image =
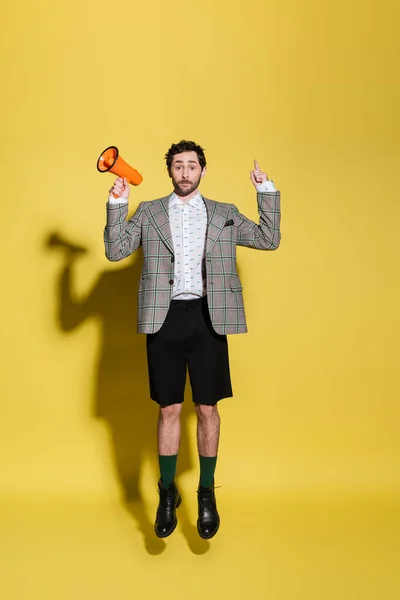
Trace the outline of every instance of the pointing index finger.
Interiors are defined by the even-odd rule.
[[[260,169],[257,161],[255,158],[254,163],[255,170],[258,170],[259,172]]]

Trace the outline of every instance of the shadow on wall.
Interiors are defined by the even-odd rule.
[[[129,510],[144,538],[145,547],[150,554],[160,554],[166,547],[165,541],[156,537],[153,526],[154,518],[149,518],[139,484],[142,466],[146,460],[154,465],[155,478],[154,489],[156,494],[158,474],[156,431],[158,407],[149,397],[149,389],[145,342],[145,335],[136,334],[137,290],[142,264],[141,256],[137,253],[124,261],[128,265],[122,269],[106,271],[100,274],[95,285],[86,297],[78,299],[74,284],[74,268],[77,261],[82,260],[88,251],[86,247],[72,243],[57,233],[51,233],[45,240],[47,250],[59,253],[63,262],[58,278],[57,292],[58,296],[58,323],[62,333],[72,332],[88,319],[96,318],[101,329],[101,336],[93,394],[94,402],[92,410],[95,417],[103,420],[109,429],[115,473],[121,488],[121,498],[125,508]],[[196,527],[190,522],[183,503],[179,509],[179,524],[193,553],[202,554],[208,550],[209,544],[198,536]],[[185,409],[182,413],[182,437],[178,465],[179,475],[193,467],[191,462],[188,436],[189,402],[186,394]]]

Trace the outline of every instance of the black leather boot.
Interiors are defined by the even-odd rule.
[[[177,523],[176,510],[181,503],[181,496],[177,487],[174,481],[166,488],[162,487],[161,480],[158,483],[158,489],[160,496],[156,517],[155,528],[156,535],[161,538],[167,537],[175,530]]]
[[[204,539],[210,539],[217,533],[220,524],[220,520],[216,505],[216,501],[214,489],[214,483],[209,487],[204,487],[200,485],[197,492],[198,496],[198,516],[197,527],[199,535]]]

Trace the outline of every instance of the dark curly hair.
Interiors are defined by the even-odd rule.
[[[165,156],[167,166],[169,173],[171,168],[173,157],[175,155],[183,152],[192,151],[196,152],[200,165],[202,169],[206,166],[206,160],[203,148],[192,141],[181,140],[180,142],[172,145],[168,151]]]

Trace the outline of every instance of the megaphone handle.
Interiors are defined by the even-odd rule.
[[[116,194],[112,192],[112,196],[115,198],[119,198],[120,197]]]

